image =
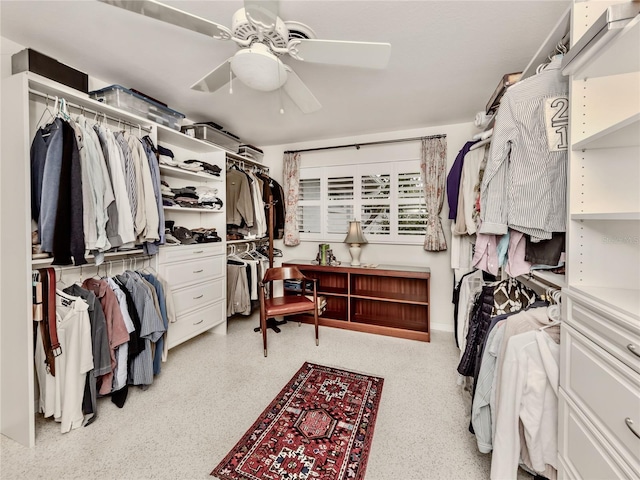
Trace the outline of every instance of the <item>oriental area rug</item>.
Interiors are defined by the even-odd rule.
[[[221,463],[210,474],[221,480],[343,480],[350,479],[363,480],[384,378],[375,377],[306,362],[264,411]]]

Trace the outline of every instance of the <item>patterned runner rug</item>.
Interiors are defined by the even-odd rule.
[[[384,379],[306,362],[299,370],[224,459],[210,474],[222,480],[250,479],[255,480],[328,480],[363,479],[373,434],[376,416]]]

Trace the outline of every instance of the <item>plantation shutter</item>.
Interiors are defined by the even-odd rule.
[[[299,198],[297,210],[298,230],[300,233],[321,234],[322,219],[321,208],[322,191],[321,190],[321,178],[314,169],[301,169],[301,176],[311,175],[311,178],[301,178],[299,186]]]
[[[420,172],[417,170],[412,172],[398,173],[397,177],[398,181],[398,188],[397,192],[398,202],[397,211],[398,231],[398,235],[412,235],[421,236],[425,234],[426,228],[427,214],[423,190],[423,185]]]
[[[390,213],[391,215],[391,175],[387,173],[383,174],[362,174],[360,178],[361,188],[361,224],[364,231],[367,235],[389,235],[391,232]]]
[[[354,179],[353,175],[342,175],[338,176],[329,176],[327,179],[327,203],[326,234],[342,234],[346,235],[348,229],[349,221],[354,219]],[[334,169],[346,172],[349,170],[344,168]]]

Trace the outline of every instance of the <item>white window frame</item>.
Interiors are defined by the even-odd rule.
[[[420,175],[420,161],[416,159],[409,160],[365,163],[350,165],[312,166],[300,168],[300,180],[307,179],[320,179],[321,199],[314,201],[299,201],[299,208],[307,205],[320,206],[321,227],[319,233],[311,232],[300,232],[300,241],[337,242],[343,242],[347,231],[347,224],[342,234],[329,234],[326,222],[327,214],[330,204],[328,197],[328,178],[333,177],[354,176],[354,192],[353,207],[355,220],[361,220],[362,205],[370,202],[361,198],[362,175],[389,174],[391,181],[389,201],[390,213],[390,234],[368,234],[364,225],[363,226],[366,239],[369,243],[382,244],[396,244],[419,245],[424,244],[424,233],[413,235],[399,234],[398,223],[398,206],[407,203],[407,199],[400,199],[398,189],[398,176],[402,173],[416,172]],[[420,203],[424,206],[424,196]]]

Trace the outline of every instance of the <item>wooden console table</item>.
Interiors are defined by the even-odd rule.
[[[425,267],[381,265],[375,268],[353,267],[349,265],[331,266],[315,265],[305,260],[293,260],[282,264],[285,266],[295,266],[307,276],[318,280],[318,294],[326,297],[327,305],[319,320],[320,325],[430,342],[429,316],[430,284],[430,269]],[[309,316],[301,315],[295,319],[307,323],[314,321]]]

